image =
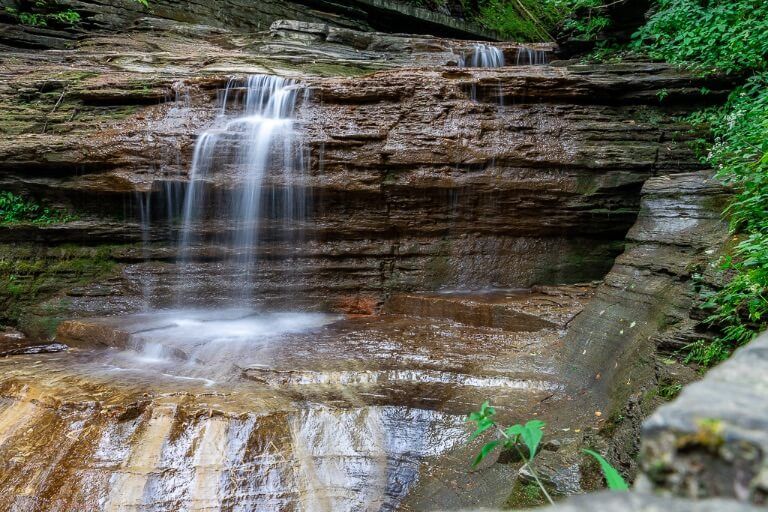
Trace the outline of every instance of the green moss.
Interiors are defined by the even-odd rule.
[[[36,333],[46,332],[60,315],[34,309],[37,305],[46,302],[59,295],[66,293],[68,289],[93,282],[115,273],[119,267],[110,255],[113,247],[109,246],[93,248],[70,245],[47,248],[32,246],[4,244],[0,246],[0,323],[23,324],[30,327]]]
[[[439,244],[435,255],[430,258],[426,263],[424,268],[426,276],[427,286],[437,288],[449,281],[453,273],[453,269],[450,262],[450,258],[451,248],[448,240],[442,240]]]
[[[520,508],[531,508],[547,504],[547,501],[537,484],[531,483],[523,483],[518,478],[513,487],[512,492],[506,501],[505,508],[517,509]]]

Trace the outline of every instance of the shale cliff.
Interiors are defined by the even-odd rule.
[[[455,463],[469,458],[463,423],[466,412],[490,395],[510,422],[535,415],[547,419],[558,438],[548,447],[546,477],[564,495],[596,486],[577,447],[596,443],[632,474],[640,420],[657,401],[646,396],[679,366],[660,364],[658,355],[706,334],[697,308],[699,289],[718,284],[709,264],[727,241],[720,210],[727,195],[688,146],[694,136],[679,116],[723,98],[730,85],[716,78],[700,79],[662,64],[644,62],[598,65],[556,60],[552,45],[497,44],[510,66],[491,69],[461,67],[476,42],[378,33],[356,16],[354,24],[307,9],[261,33],[229,30],[215,15],[207,25],[179,22],[171,3],[157,2],[155,17],[130,17],[130,28],[115,35],[105,6],[93,15],[104,24],[75,42],[45,42],[46,51],[24,48],[29,33],[6,27],[0,59],[0,187],[68,215],[63,223],[16,222],[0,227],[1,322],[22,331],[4,334],[9,353],[71,350],[36,361],[31,354],[3,364],[0,448],[11,462],[0,474],[8,506],[62,510],[294,507],[327,504],[330,510],[357,510],[363,503],[406,510],[498,505],[509,497],[520,467],[508,461],[471,474]],[[247,280],[228,264],[233,254],[215,239],[234,230],[232,219],[217,211],[202,220],[201,238],[182,259],[178,253],[182,198],[188,192],[195,142],[217,119],[247,74],[292,77],[300,91],[294,123],[302,143],[307,173],[290,176],[278,167],[265,170],[256,273]],[[259,307],[290,303],[292,308],[346,316],[314,317],[310,334],[291,334],[278,344],[232,352],[183,342],[219,318],[205,317],[186,332],[164,316],[133,314],[174,305],[181,294],[193,297],[186,307],[228,306],[245,286]],[[204,177],[212,193],[195,206],[206,210],[244,183],[235,163]],[[287,224],[276,213],[284,190],[300,190],[306,214],[301,223]],[[128,365],[152,365],[149,333],[156,333],[166,366],[150,378]],[[283,14],[291,2],[250,3],[266,19]],[[527,58],[534,49],[545,53],[551,65],[533,66]],[[222,375],[199,371],[223,353]],[[191,22],[210,15],[211,4],[195,4]],[[236,141],[222,129],[220,151]],[[251,11],[228,8],[238,20]]]

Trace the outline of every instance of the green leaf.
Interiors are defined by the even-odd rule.
[[[486,400],[481,406],[480,413],[481,415],[485,417],[489,417],[495,415],[496,412],[494,408],[490,406],[489,401]]]
[[[477,427],[470,437],[467,442],[470,443],[483,433],[494,426],[496,424],[489,418],[481,418],[477,423]]]
[[[507,436],[511,438],[515,438],[521,434],[524,428],[521,424],[516,424],[509,427],[507,427],[504,431]]]
[[[494,440],[484,445],[475,459],[472,466],[477,466],[489,453],[501,443],[501,440]]]
[[[599,463],[609,489],[616,491],[628,491],[629,486],[617,470],[604,458],[598,453],[592,450],[584,449],[582,451],[595,458]]]
[[[542,421],[538,420],[532,420],[527,422],[521,433],[521,436],[529,451],[529,457],[532,461],[535,456],[540,442],[543,436],[543,428],[546,424]]]

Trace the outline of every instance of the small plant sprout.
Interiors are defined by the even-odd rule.
[[[482,405],[479,411],[470,414],[468,421],[476,423],[476,428],[470,437],[469,443],[489,430],[493,429],[500,437],[483,445],[479,453],[473,462],[473,466],[477,466],[486,456],[498,446],[516,450],[549,503],[554,504],[553,500],[540,479],[534,467],[533,462],[543,435],[544,422],[539,420],[532,420],[522,424],[517,424],[504,428],[496,424],[492,417],[497,413],[487,400]],[[523,450],[523,445],[527,451],[527,457]]]
[[[584,449],[582,451],[596,459],[600,466],[609,489],[615,491],[626,491],[630,488],[619,472],[600,454],[592,450]]]
[[[497,424],[494,419],[496,411],[486,400],[481,406],[480,410],[470,414],[467,421],[475,423],[476,428],[469,438],[469,443],[490,431],[495,432],[495,438],[482,446],[473,463],[473,467],[478,465],[495,449],[500,446],[507,449],[516,451],[527,468],[538,486],[549,503],[554,505],[554,501],[541,480],[534,466],[534,461],[544,435],[545,422],[538,420],[531,420],[523,424],[517,424],[507,427],[503,427]],[[618,471],[599,454],[594,451],[585,449],[583,452],[595,458],[599,463],[609,489],[617,491],[626,491],[629,487]]]

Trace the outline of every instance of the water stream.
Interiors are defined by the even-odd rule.
[[[465,60],[465,65],[469,67],[494,68],[503,67],[505,64],[505,58],[503,52],[497,47],[490,45],[477,43],[474,47],[471,54]]]
[[[437,496],[462,505],[455,474],[464,474],[473,449],[465,447],[466,413],[487,398],[515,413],[553,407],[566,398],[554,357],[563,317],[571,316],[576,299],[558,310],[549,296],[536,297],[509,289],[494,297],[486,291],[400,298],[407,311],[359,317],[304,311],[295,303],[280,311],[259,307],[259,266],[265,242],[300,243],[311,197],[307,194],[308,155],[295,114],[305,95],[300,83],[271,75],[231,79],[220,93],[213,125],[197,137],[186,191],[178,178],[155,184],[151,193],[136,194],[143,260],[152,265],[152,240],[177,237],[172,279],[181,284],[172,308],[160,309],[150,300],[163,277],[150,272],[139,284],[147,306],[140,314],[74,320],[59,331],[74,350],[23,365],[0,361],[0,370],[9,379],[0,401],[0,437],[14,441],[0,446],[0,456],[13,457],[2,448],[11,445],[29,456],[1,474],[16,508],[46,492],[61,510],[246,510],[369,511],[412,509],[404,500]],[[195,282],[201,261],[214,263],[223,292],[213,300]],[[505,58],[497,48],[479,44],[471,65],[502,66]],[[46,476],[30,482],[24,475],[48,475],[55,466],[61,486],[48,489]],[[183,91],[171,111],[175,117],[190,107],[190,96]],[[52,420],[49,389],[56,389],[55,402],[69,404]],[[32,443],[29,439],[63,439],[62,443]],[[495,477],[506,487],[509,476],[502,470]]]
[[[253,75],[244,80],[230,80],[222,96],[218,125],[200,134],[195,146],[188,190],[184,201],[182,227],[178,250],[183,270],[203,243],[212,243],[225,251],[230,263],[241,280],[240,295],[231,298],[246,304],[252,297],[253,276],[256,269],[262,217],[284,224],[280,236],[298,236],[296,228],[305,216],[307,198],[300,182],[306,172],[304,149],[294,121],[294,112],[301,87],[292,80],[273,76]],[[277,173],[276,183],[266,186],[271,172]],[[229,177],[229,184],[222,184],[221,175]],[[180,305],[185,305],[185,297],[180,297]]]

